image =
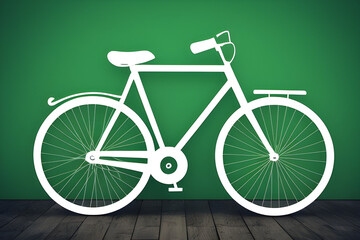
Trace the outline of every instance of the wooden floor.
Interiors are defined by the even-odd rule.
[[[272,239],[280,240],[285,239],[360,239],[360,201],[317,201],[307,208],[291,216],[279,217],[265,217],[249,212],[231,200],[214,200],[210,201],[202,200],[153,200],[135,201],[123,209],[111,214],[103,216],[83,216],[67,211],[52,201],[36,200],[32,201],[26,200],[0,200],[0,239],[32,239],[36,240],[47,239],[83,239],[87,240],[100,239],[194,239]]]

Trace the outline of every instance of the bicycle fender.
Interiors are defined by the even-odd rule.
[[[121,97],[120,95],[111,94],[107,93],[97,92],[83,92],[85,93],[80,93],[71,95],[60,99],[55,101],[54,102],[55,98],[54,97],[50,97],[47,102],[49,106],[54,106],[62,102],[66,101],[70,99],[72,99],[83,96],[106,96],[118,99],[122,98]]]

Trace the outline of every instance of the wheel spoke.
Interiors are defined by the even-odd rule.
[[[267,191],[269,184],[272,174],[273,168],[273,164],[271,164],[271,168],[270,175],[268,179],[266,187],[263,198],[262,205],[263,207],[264,205],[264,203]]]
[[[88,127],[85,121],[85,119],[83,115],[82,111],[80,107],[78,107],[79,111],[81,115],[82,121],[83,119],[84,126],[86,130],[88,137],[90,137],[90,144],[92,149],[95,149],[94,142],[91,134],[91,130]]]
[[[78,148],[73,145],[69,144],[68,142],[63,140],[58,137],[57,137],[49,132],[46,133],[46,134],[51,136],[55,138],[63,143],[64,143],[73,148],[74,148],[80,152],[82,152],[84,151]]]
[[[248,152],[261,156],[265,155],[264,154],[258,153],[247,149],[241,148],[237,146],[232,145],[225,143],[225,146],[227,146],[238,149],[244,151]]]
[[[89,151],[90,150],[86,144],[84,144],[84,143],[75,129],[71,121],[66,112],[65,111],[65,115],[69,122],[72,129],[72,131],[69,129],[61,119],[62,118],[59,118],[62,122],[68,129],[78,140],[84,148]]]
[[[249,158],[251,159],[242,160],[234,162],[232,162],[224,164],[226,166],[235,164],[242,163],[250,161],[256,160],[260,158],[264,158],[264,156],[257,156],[259,157]],[[236,154],[226,154],[229,155],[238,155]],[[224,155],[226,155],[225,153]]]
[[[281,147],[286,135],[291,124],[296,112],[295,108],[294,111],[290,119],[289,123],[288,123],[284,134],[281,138],[280,142],[278,146],[279,146],[279,149],[281,149]],[[276,151],[279,152],[279,150]],[[284,120],[285,122],[285,117]]]
[[[259,186],[256,192],[252,201],[253,203],[254,201],[255,200],[260,188],[261,188],[262,183],[265,177],[270,165],[270,163],[269,161],[266,165],[266,166],[261,172],[258,177],[255,181],[252,186],[248,192],[244,197],[245,198],[246,198],[248,194],[256,183],[260,176],[263,176],[261,182],[260,180]],[[264,172],[265,169],[265,174]]]
[[[262,161],[258,161],[254,163],[241,168],[235,170],[228,173],[229,176],[231,174],[237,172],[246,168],[248,168],[252,166],[256,165],[260,163],[262,163]]]
[[[320,143],[323,143],[324,141],[325,140],[321,140],[319,141],[314,143],[298,148],[291,150],[292,151],[287,150],[281,154],[283,155],[281,156],[286,156],[286,154],[294,152],[305,149],[306,148],[311,147]]]
[[[303,192],[301,191],[297,185],[293,180],[289,174],[287,169],[282,166],[281,163],[279,164],[280,166],[289,178],[293,184],[297,189],[303,196],[305,199],[305,196]]]
[[[118,144],[116,143],[122,139],[122,137],[123,137],[129,132],[133,129],[135,128],[133,127],[137,126],[135,124],[130,128],[116,140],[113,144],[113,145],[116,144]],[[111,146],[110,147],[111,149]]]
[[[285,162],[291,165],[306,171],[317,175],[320,176],[322,176],[322,174],[317,173],[313,171],[300,166],[293,163],[291,163],[288,161],[284,160]]]
[[[262,166],[263,168],[267,163],[268,162],[264,162],[263,164],[257,167],[251,171],[235,180],[236,181],[231,182],[231,184],[233,184],[237,182],[253,172],[260,168],[260,170],[253,175],[255,175],[260,171],[262,170]]]
[[[273,146],[275,146],[275,141],[274,134],[275,136],[274,131],[273,122],[272,118],[271,109],[270,105],[268,105],[269,109],[269,115],[271,126],[272,136],[273,142]]]
[[[288,144],[284,146],[282,150],[279,151],[279,152],[288,150],[297,145],[308,138],[309,137],[313,134],[319,130],[317,129],[309,135],[308,135],[296,144],[291,147],[289,147],[306,129],[313,123],[311,121],[295,138]]]
[[[103,147],[105,150],[107,147],[107,143],[110,142],[111,142],[112,138],[116,135],[119,130],[122,129],[122,126],[127,122],[128,118],[120,125],[120,127],[118,127],[114,134],[113,133],[111,137],[109,137],[108,141]],[[116,142],[112,143],[115,144],[115,143]]]
[[[257,144],[257,145],[261,147],[265,150],[266,150],[265,146],[261,143],[261,144],[257,141],[252,138],[246,134],[234,125],[234,128],[245,136],[253,142]]]
[[[277,153],[279,149],[278,149],[281,144],[282,141],[281,141],[283,137],[283,135],[282,135],[284,127],[287,114],[287,111],[288,107],[286,106],[285,108],[283,122],[282,120],[282,125],[280,134],[279,138],[280,138],[275,150]],[[287,133],[283,134],[286,135],[286,134]],[[295,111],[294,112],[295,114]]]
[[[286,168],[289,172],[293,174],[302,184],[303,182],[303,185],[307,187],[310,191],[314,190],[311,188],[302,180],[293,172],[295,171],[292,171],[289,167],[284,164],[282,164],[282,167]]]
[[[288,138],[284,145],[279,151],[280,152],[286,147],[289,141],[294,133],[301,122],[303,118],[305,115],[302,115],[302,116],[298,122],[297,123],[295,127]]]
[[[258,147],[255,147],[237,138],[229,134],[228,136],[242,143],[243,143],[248,146],[258,151],[263,154],[265,154],[265,151],[257,148]]]
[[[53,127],[58,131],[71,140],[75,143],[76,143],[82,147],[84,151],[87,151],[85,146],[83,145],[81,141],[78,140],[78,139],[61,119],[60,117],[59,119],[63,124],[68,129],[71,134],[72,132],[73,137],[74,135],[76,139],[75,141],[73,138],[66,134],[54,125],[51,127]]]

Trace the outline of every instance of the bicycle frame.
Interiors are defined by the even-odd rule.
[[[147,158],[149,153],[138,151],[100,151],[113,126],[121,111],[121,106],[125,101],[130,89],[131,85],[135,82],[138,92],[156,139],[160,148],[165,147],[162,137],[151,108],[138,72],[223,72],[227,78],[226,82],[181,139],[177,144],[175,148],[181,150],[186,144],[228,91],[232,88],[241,108],[246,108],[248,103],[238,82],[230,64],[225,59],[220,46],[217,46],[216,49],[219,53],[224,65],[145,65],[147,64],[130,66],[131,73],[123,91],[122,96],[119,102],[119,108],[115,111],[96,148],[95,151],[99,153],[99,157],[103,156],[130,157]],[[268,152],[269,152],[270,159],[277,154],[270,145],[252,111],[247,111],[246,115]],[[138,167],[127,166],[134,170]],[[110,160],[106,162],[110,165]]]

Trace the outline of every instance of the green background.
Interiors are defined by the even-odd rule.
[[[232,66],[249,101],[257,98],[251,93],[255,89],[306,89],[309,95],[296,98],[314,110],[326,124],[333,138],[335,150],[335,165],[332,177],[321,197],[331,199],[360,198],[359,124],[360,76],[360,1],[203,1],[121,1],[73,1],[58,3],[51,1],[1,1],[0,6],[0,147],[0,198],[47,198],[37,179],[33,166],[32,151],[36,134],[43,120],[54,108],[47,105],[48,97],[60,98],[75,93],[93,91],[121,94],[129,73],[129,69],[116,67],[107,62],[106,55],[110,50],[150,50],[156,57],[151,64],[220,64],[220,59],[214,50],[196,55],[192,54],[188,46],[193,42],[209,38],[224,30],[229,30],[238,51]],[[224,75],[215,73],[146,73],[141,76],[166,145],[174,146],[225,81]],[[178,185],[185,190],[181,193],[169,193],[166,186],[151,180],[140,196],[142,198],[229,198],[216,175],[214,149],[218,133],[228,117],[238,106],[231,91],[219,105],[184,148],[189,164],[187,175]],[[128,103],[144,116],[136,93],[133,88]]]

